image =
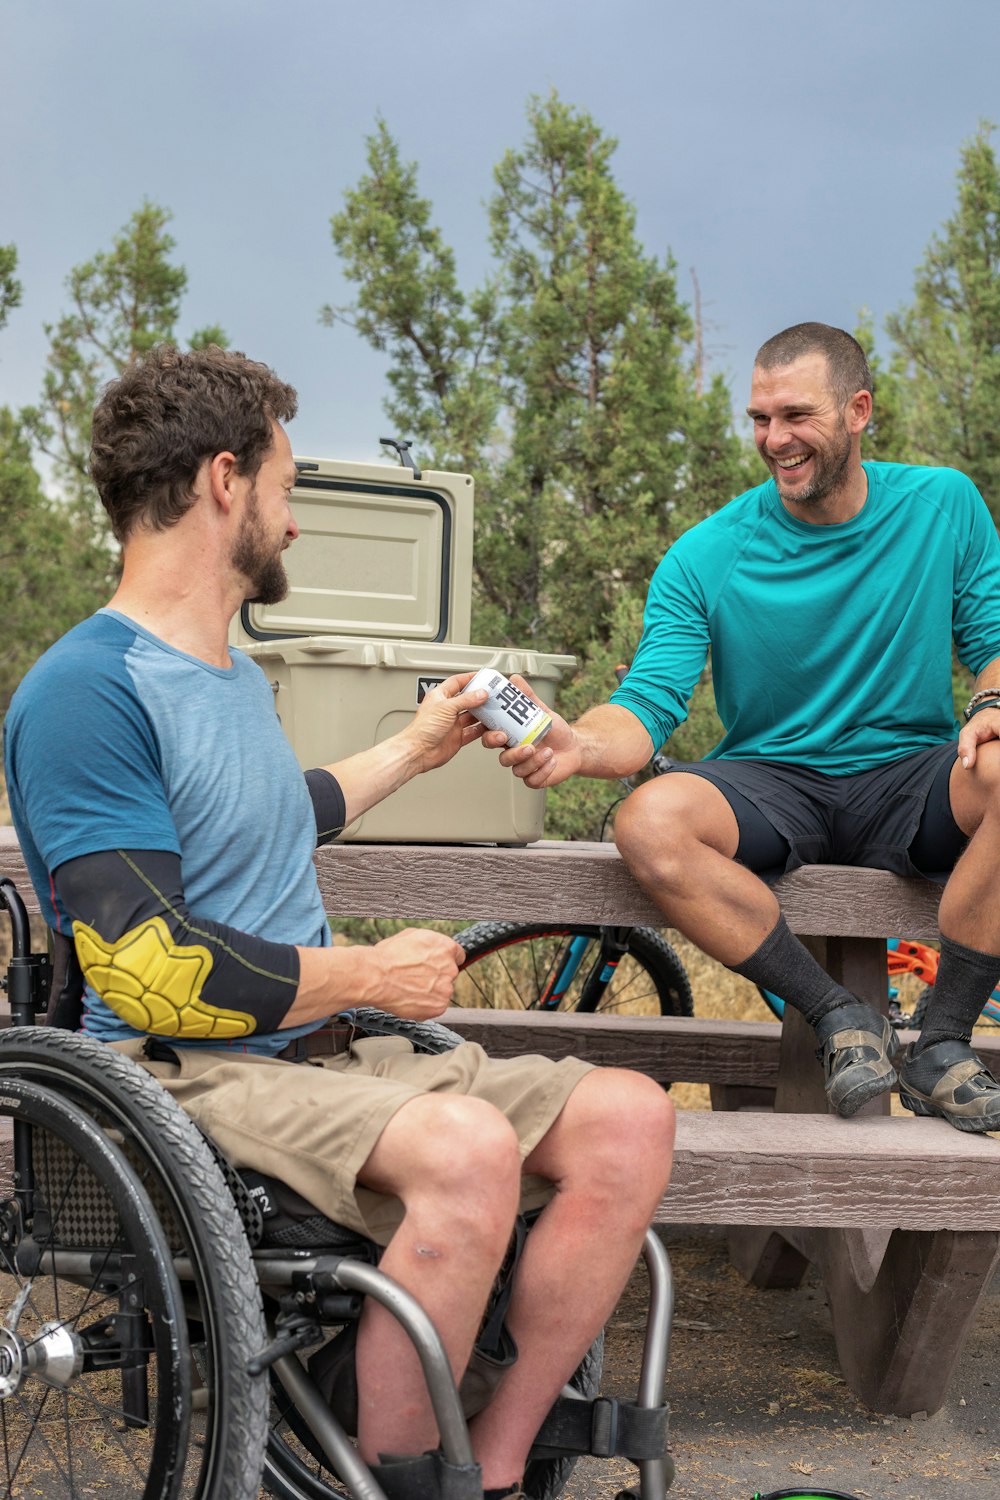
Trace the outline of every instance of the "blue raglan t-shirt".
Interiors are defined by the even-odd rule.
[[[40,658],[16,691],[3,728],[10,810],[43,914],[53,929],[71,934],[70,921],[55,891],[51,875],[65,860],[122,847],[179,854],[188,910],[277,943],[327,947],[331,940],[311,857],[316,841],[316,818],[307,785],[276,714],[272,691],[259,666],[234,648],[229,668],[216,667],[171,647],[116,611],[102,610],[70,631]],[[138,1034],[87,988],[84,1029],[109,1041]],[[319,1023],[241,1038],[239,1049],[273,1053]]]
[[[1000,654],[1000,542],[987,506],[968,477],[950,469],[867,462],[868,494],[860,513],[844,524],[820,525],[799,521],[784,508],[772,479],[740,496],[681,536],[660,563],[651,581],[640,644],[626,680],[610,700],[638,716],[658,749],[687,715],[687,703],[711,650],[714,695],[726,733],[707,758],[764,759],[803,765],[836,776],[856,773],[958,736],[951,682],[952,644],[973,675]]]

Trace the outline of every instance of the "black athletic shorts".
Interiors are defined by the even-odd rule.
[[[944,884],[967,840],[951,814],[949,778],[958,750],[951,741],[855,775],[832,776],[793,764],[770,761],[712,760],[671,766],[671,773],[697,774],[718,786],[734,810],[741,834],[736,859],[768,880],[806,864],[828,863],[880,868],[905,876],[920,875]]]

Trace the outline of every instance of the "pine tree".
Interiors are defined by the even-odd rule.
[[[91,415],[103,386],[131,360],[161,342],[175,342],[182,298],[187,286],[187,271],[170,260],[176,243],[166,230],[171,214],[147,200],[115,238],[111,247],[71,270],[66,283],[72,310],[46,329],[50,344],[41,402],[21,414],[39,447],[53,460],[55,476],[65,500],[101,529],[101,511],[88,476]],[[201,329],[190,339],[191,347],[212,343],[226,344],[220,328]]]
[[[898,352],[898,369],[907,381],[907,428],[910,452],[916,461],[955,466],[975,480],[995,515],[1000,518],[1000,432],[995,415],[1000,407],[1000,170],[991,144],[992,126],[982,122],[976,134],[962,147],[956,212],[933,237],[916,275],[913,304],[888,319],[886,326]]]
[[[571,713],[607,697],[614,684],[613,668],[637,643],[646,588],[657,561],[676,535],[749,484],[744,447],[734,434],[728,393],[719,377],[702,386],[691,365],[692,321],[678,294],[673,260],[648,255],[637,237],[634,208],[613,178],[614,144],[588,115],[552,96],[529,101],[526,142],[497,165],[489,220],[494,272],[480,289],[468,294],[461,288],[454,256],[434,222],[432,204],[420,194],[416,174],[381,120],[368,142],[367,171],[330,223],[346,276],[359,288],[354,306],[322,309],[326,323],[347,323],[390,359],[388,414],[399,433],[415,440],[427,464],[469,470],[477,482],[474,638],[485,643],[575,653],[582,665],[561,699]],[[608,789],[591,787],[554,794],[555,825],[563,831],[593,832]]]

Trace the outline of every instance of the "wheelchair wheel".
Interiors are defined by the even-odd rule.
[[[633,928],[627,932],[626,949],[615,967],[607,966],[601,943],[601,927],[581,924],[545,925],[498,921],[477,923],[457,934],[455,939],[466,951],[466,959],[456,992],[456,1004],[501,1009],[536,1009],[541,1007],[569,1011],[585,1008],[604,1014],[648,1016],[663,1015],[692,1016],[693,1000],[688,974],[676,952],[654,928]],[[598,1000],[582,1007],[584,987],[593,972],[603,969],[607,976]],[[556,987],[559,992],[558,1005],[551,1005],[546,999]]]
[[[182,1496],[191,1407],[191,1370],[181,1291],[168,1246],[150,1199],[124,1156],[87,1114],[46,1087],[6,1075],[0,1089],[0,1118],[12,1127],[13,1148],[7,1134],[0,1169],[0,1435],[0,1493],[5,1497],[39,1494],[50,1500],[76,1500],[113,1484],[115,1495],[132,1500],[172,1500]]]
[[[251,1500],[258,1492],[267,1432],[267,1380],[248,1374],[248,1361],[266,1345],[267,1335],[256,1274],[243,1226],[223,1176],[203,1135],[155,1080],[123,1054],[90,1037],[42,1027],[15,1028],[0,1034],[0,1084],[13,1077],[28,1078],[56,1091],[83,1111],[116,1141],[149,1195],[182,1275],[182,1287],[193,1362],[201,1378],[200,1407],[193,1418],[180,1494],[186,1500]]]

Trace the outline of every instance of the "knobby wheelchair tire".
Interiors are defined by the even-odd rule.
[[[560,969],[571,939],[579,937],[590,943],[559,1003],[559,1011],[580,1009],[583,985],[600,956],[600,926],[584,924],[529,924],[500,921],[473,924],[454,938],[466,950],[466,959],[456,992],[456,1003],[473,1007],[536,1010]],[[600,1014],[692,1016],[693,998],[688,975],[678,954],[655,929],[639,927],[627,931],[626,950],[606,987],[597,1009]]]
[[[121,1500],[176,1500],[182,1495],[191,1403],[190,1357],[181,1291],[169,1247],[148,1194],[122,1152],[85,1112],[49,1087],[19,1076],[0,1079],[0,1115],[13,1124],[13,1152],[0,1161],[0,1297],[3,1303],[0,1366],[0,1491],[6,1497],[43,1493],[47,1500],[81,1500],[112,1480]]]
[[[29,1079],[57,1091],[84,1112],[115,1139],[150,1197],[175,1257],[188,1264],[183,1291],[194,1360],[204,1383],[204,1408],[195,1413],[181,1488],[176,1491],[181,1500],[254,1500],[259,1489],[267,1427],[268,1388],[266,1379],[248,1374],[248,1361],[266,1345],[267,1336],[257,1278],[243,1226],[215,1159],[201,1133],[150,1075],[110,1046],[87,1036],[34,1026],[0,1033],[0,1083],[9,1078]]]

